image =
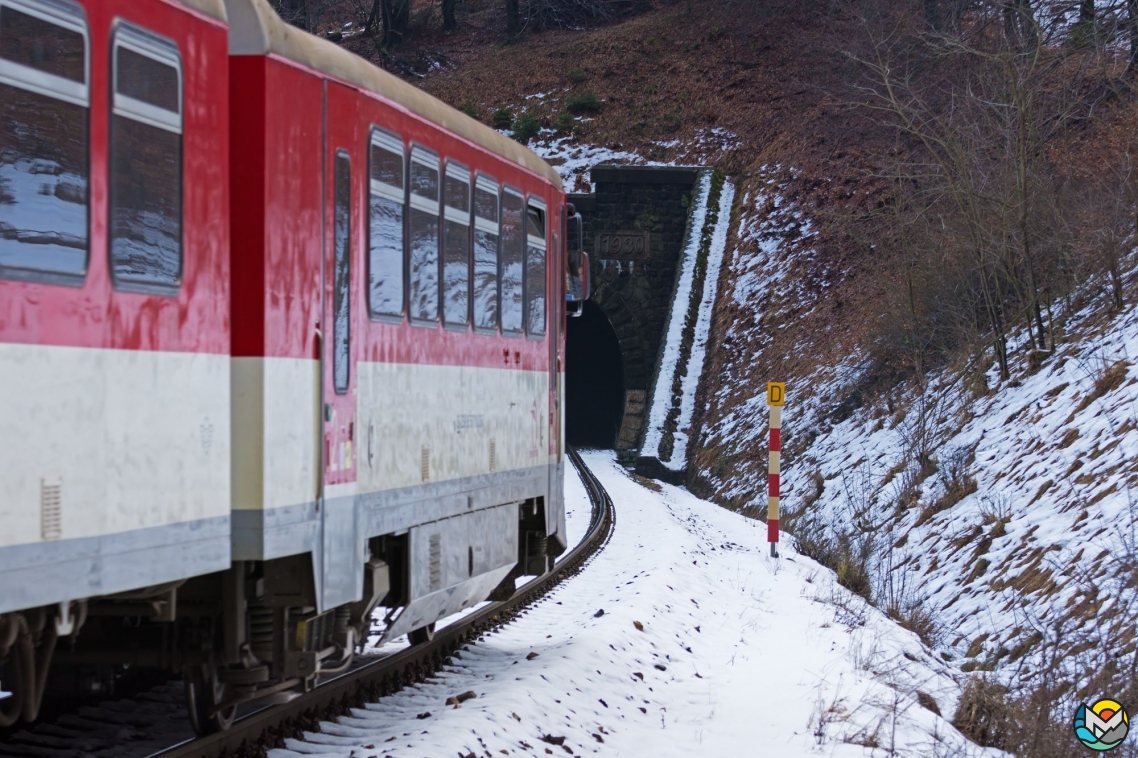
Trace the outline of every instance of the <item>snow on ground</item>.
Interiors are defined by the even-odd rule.
[[[586,537],[591,521],[591,504],[584,486],[566,461],[568,471],[565,487],[566,533],[567,543],[571,548],[579,544]],[[406,635],[402,635],[382,644],[378,644],[387,625],[384,620],[388,608],[380,607],[373,612],[373,631],[364,649],[366,655],[389,655],[408,647],[409,643]],[[456,623],[468,615],[478,611],[491,601],[484,601],[456,614],[447,617],[437,622],[436,626],[441,629]],[[535,577],[522,575],[515,580],[517,587],[521,586]],[[559,562],[569,556],[568,550],[555,560]]]
[[[541,138],[531,142],[528,147],[551,164],[561,177],[568,192],[593,192],[593,187],[589,173],[594,166],[604,164],[662,165],[654,163],[647,163],[641,156],[632,152],[573,142],[571,137],[554,137],[551,132]]]
[[[702,172],[698,182],[685,247],[681,254],[681,268],[673,299],[673,306],[670,310],[668,323],[664,338],[664,347],[654,389],[651,395],[651,404],[642,452],[642,456],[660,458],[659,448],[668,413],[672,406],[672,386],[680,357],[683,328],[694,279],[696,263],[708,208],[707,204],[711,183],[711,172]]]
[[[566,459],[565,466],[566,470],[564,498],[566,515],[566,534],[567,544],[571,548],[579,544],[586,536],[591,520],[591,506],[586,489],[570,463]],[[558,562],[568,555],[568,551],[558,558]]]
[[[916,702],[918,689],[945,713],[952,713],[960,690],[943,665],[927,654],[917,639],[835,585],[831,574],[786,548],[780,562],[769,559],[762,526],[665,484],[656,493],[633,481],[606,451],[584,454],[616,503],[615,531],[610,542],[579,575],[562,584],[516,622],[468,647],[434,679],[364,707],[268,754],[273,758],[325,757],[554,755],[673,756],[731,755],[808,756],[962,756],[999,755],[970,746],[949,724]],[[444,705],[447,698],[469,691],[477,695],[456,707]],[[583,493],[577,482],[567,485],[567,494],[578,499]]]

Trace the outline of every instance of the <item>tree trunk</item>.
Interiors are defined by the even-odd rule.
[[[1026,46],[1033,49],[1038,43],[1038,31],[1036,27],[1034,15],[1030,0],[1003,0],[1003,16],[1006,36],[1010,45],[1016,50]],[[1138,0],[1128,0],[1128,2],[1134,2]]]
[[[383,38],[385,47],[400,43],[406,35],[409,24],[411,6],[412,0],[381,0],[383,13],[384,33]]]
[[[372,33],[374,29],[381,22],[381,0],[373,0],[372,6],[364,26],[363,33],[367,34]]]
[[[1118,256],[1112,256],[1109,265],[1109,273],[1111,285],[1111,294],[1115,308],[1120,309],[1124,307],[1124,298],[1122,276],[1121,278],[1120,262]]]
[[[276,0],[272,4],[284,21],[305,31],[311,31],[308,4],[308,0]]]
[[[1126,72],[1127,76],[1133,76],[1138,67],[1138,0],[1127,0],[1126,4],[1127,8],[1127,18],[1125,24],[1127,26],[1130,38],[1130,58],[1127,70]]]
[[[457,28],[457,24],[455,16],[455,6],[456,0],[442,0],[443,31],[452,31]]]
[[[1080,0],[1078,23],[1093,23],[1095,16],[1095,9],[1094,0]]]
[[[521,27],[519,13],[519,4],[518,0],[506,0],[507,28],[507,35],[510,42],[514,41],[518,39],[521,33]],[[1138,0],[1133,1],[1138,3]]]
[[[404,38],[408,30],[412,0],[395,0],[393,16],[393,28],[398,35],[400,39]]]
[[[941,20],[940,4],[939,0],[924,0],[924,13],[927,26],[934,32],[938,32],[942,31]]]

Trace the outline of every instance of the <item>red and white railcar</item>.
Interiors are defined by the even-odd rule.
[[[331,44],[284,25],[264,0],[0,0],[0,449],[0,524],[0,682],[15,681],[16,696],[0,702],[0,722],[33,717],[42,693],[26,672],[48,660],[58,635],[77,635],[58,661],[155,665],[184,670],[194,722],[201,731],[225,727],[239,702],[309,685],[317,674],[344,667],[382,605],[385,637],[428,638],[433,621],[492,596],[511,593],[515,575],[544,571],[565,545],[561,422],[566,206],[557,173],[528,150]],[[39,664],[15,657],[34,648]]]
[[[56,634],[74,631],[71,601],[161,585],[230,566],[230,308],[227,29],[221,0],[176,3],[130,0],[77,3],[64,0],[3,0],[0,4],[0,497],[0,646],[12,672],[10,653],[28,635],[49,658]],[[16,689],[18,696],[0,700],[0,721],[34,714],[38,697]]]

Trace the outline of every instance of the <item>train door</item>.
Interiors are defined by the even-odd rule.
[[[362,544],[357,538],[355,498],[357,489],[358,436],[356,426],[357,415],[356,334],[359,325],[354,316],[358,306],[352,295],[360,289],[353,284],[359,276],[361,212],[359,192],[365,167],[361,158],[356,93],[340,84],[325,82],[325,192],[323,278],[323,306],[324,338],[322,377],[323,412],[322,417],[323,455],[321,588],[321,610],[331,608],[360,597],[362,590]]]
[[[561,288],[563,280],[561,273],[563,264],[560,230],[564,228],[564,208],[562,204],[557,219],[551,218],[549,226],[553,229],[547,272],[549,279],[549,320],[550,324],[549,337],[550,361],[549,369],[550,379],[550,445],[554,463],[560,464],[562,453],[561,424],[561,373],[563,369],[561,365],[560,346],[564,328],[562,312],[564,304]],[[553,482],[554,487],[559,486],[559,482]]]

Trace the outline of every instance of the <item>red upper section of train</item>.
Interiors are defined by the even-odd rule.
[[[274,53],[230,56],[226,24],[186,5],[166,1],[104,0],[85,3],[89,73],[88,263],[82,276],[62,284],[7,277],[0,270],[0,342],[100,348],[230,354],[241,357],[318,358],[322,310],[332,297],[329,268],[333,239],[331,167],[338,152],[351,160],[351,361],[402,362],[548,370],[554,358],[548,339],[559,337],[563,298],[559,241],[564,196],[559,186],[502,155],[383,96]],[[373,127],[380,127],[402,138],[406,157],[414,144],[428,147],[445,163],[452,160],[544,202],[547,209],[546,328],[538,338],[433,324],[370,319],[367,303],[368,146]],[[112,277],[108,239],[112,59],[108,41],[124,21],[174,43],[182,59],[181,210],[182,269],[177,286],[161,293],[118,287]]]
[[[229,157],[228,36],[225,24],[185,6],[171,3],[130,0],[102,0],[82,4],[86,14],[89,70],[89,192],[88,199],[89,243],[86,273],[79,282],[58,285],[0,277],[0,342],[120,349],[211,353],[223,354],[229,351],[230,312],[229,297]],[[126,23],[149,31],[175,43],[182,56],[183,105],[182,110],[182,239],[184,259],[181,284],[174,293],[155,295],[116,289],[111,280],[108,249],[109,151],[111,39],[115,26]]]

